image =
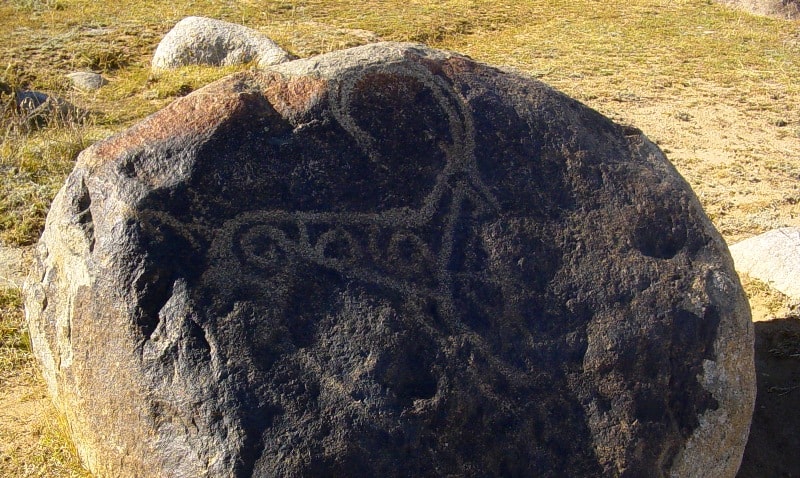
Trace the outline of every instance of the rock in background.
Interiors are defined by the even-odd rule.
[[[223,66],[247,63],[253,61],[262,67],[278,64],[293,58],[265,35],[255,30],[240,25],[203,17],[187,17],[176,24],[159,43],[151,63],[154,69],[170,69],[190,65],[202,64],[216,66]]]
[[[786,295],[794,301],[800,301],[800,228],[794,227],[787,227],[770,231],[750,238],[733,245],[730,249],[737,271],[760,280]]]
[[[17,126],[34,129],[45,127],[49,125],[64,124],[83,121],[86,117],[87,113],[65,100],[43,92],[28,90],[13,89],[4,84],[0,84],[0,95],[9,95],[10,106],[14,116],[14,122]]]
[[[179,100],[125,132],[87,149],[52,205],[26,296],[27,315],[34,349],[55,402],[67,418],[82,460],[100,476],[734,476],[742,457],[754,402],[753,331],[749,309],[726,247],[689,188],[656,147],[638,131],[622,127],[536,81],[418,45],[380,43],[229,77]]]
[[[109,82],[99,74],[92,72],[74,72],[66,75],[77,89],[83,91],[92,91],[100,89],[103,86]]]
[[[721,3],[750,12],[757,15],[762,15],[786,19],[800,19],[800,0],[721,0]]]

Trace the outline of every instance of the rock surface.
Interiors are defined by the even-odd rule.
[[[52,124],[62,124],[82,120],[85,116],[85,112],[77,108],[69,102],[55,96],[42,92],[30,90],[14,90],[16,111],[19,116],[19,121],[30,126],[35,128],[42,127]]]
[[[788,227],[773,230],[745,240],[731,246],[730,251],[735,263],[736,270],[742,273],[747,274],[771,286],[794,300],[800,300],[800,227]]]
[[[800,0],[719,0],[724,4],[758,15],[768,16],[786,19],[800,19]]]
[[[418,45],[380,43],[228,77],[179,100],[129,130],[86,149],[52,205],[25,297],[32,344],[55,402],[67,419],[82,460],[99,476],[734,476],[742,457],[754,401],[753,332],[748,306],[726,247],[689,188],[657,148],[637,130],[622,127],[536,81]]]
[[[84,91],[91,91],[98,90],[108,82],[102,75],[92,72],[74,72],[66,75],[77,89]]]
[[[30,248],[10,247],[0,244],[0,288],[7,288],[18,289],[22,288],[25,278],[28,272],[31,260],[31,252]]]
[[[265,35],[255,30],[236,24],[203,17],[187,17],[176,24],[159,43],[152,59],[152,67],[156,69],[170,69],[188,65],[203,64],[217,66],[241,64],[253,61],[262,67],[278,64],[293,58]]]

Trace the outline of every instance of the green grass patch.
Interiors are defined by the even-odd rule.
[[[44,225],[44,220],[51,201],[72,167],[79,153],[103,135],[103,131],[86,123],[74,123],[66,125],[48,125],[38,128],[6,122],[4,140],[0,146],[0,242],[11,245],[29,245],[37,240]]]

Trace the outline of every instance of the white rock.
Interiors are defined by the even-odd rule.
[[[768,284],[775,289],[794,299],[800,299],[800,227],[788,227],[773,230],[745,240],[731,246],[730,251],[735,263],[736,270]]]
[[[85,91],[91,91],[96,90],[107,84],[107,80],[99,74],[91,72],[74,72],[66,75],[77,89]]]
[[[170,69],[193,64],[203,64],[217,66],[225,66],[256,61],[259,66],[263,67],[289,61],[292,57],[264,34],[241,25],[203,17],[187,17],[176,24],[171,31],[167,33],[158,46],[152,60],[152,68],[157,69]]]

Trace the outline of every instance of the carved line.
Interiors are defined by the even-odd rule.
[[[168,227],[179,236],[187,241],[193,250],[200,251],[202,248],[200,242],[197,237],[203,235],[203,228],[197,224],[191,223],[183,223],[176,218],[162,211],[151,210],[141,211],[139,218],[144,231],[149,234],[158,241],[163,241],[165,238],[165,234],[162,228],[164,225]]]
[[[447,163],[437,182],[437,186],[424,203],[426,208],[436,205],[444,189],[440,185],[446,183],[449,177],[460,173],[469,177],[471,184],[495,209],[499,209],[499,204],[479,176],[475,154],[475,129],[471,114],[463,107],[467,101],[442,79],[420,64],[411,62],[401,64],[377,65],[358,71],[339,80],[330,97],[330,107],[336,119],[361,147],[365,153],[369,154],[377,150],[374,146],[375,140],[358,126],[352,116],[348,113],[352,95],[358,82],[370,73],[387,73],[414,78],[430,89],[440,106],[447,114],[452,144],[444,146]]]
[[[357,83],[370,73],[386,73],[414,78],[428,88],[447,116],[452,142],[443,145],[446,163],[420,209],[398,208],[378,213],[342,213],[270,210],[245,212],[214,229],[209,254],[215,260],[241,260],[263,270],[274,269],[294,261],[290,256],[335,270],[343,275],[391,288],[405,294],[431,298],[447,309],[452,309],[453,273],[448,267],[453,254],[455,230],[468,200],[475,204],[477,216],[500,208],[497,201],[479,176],[475,154],[475,131],[472,118],[464,106],[466,102],[447,82],[418,63],[408,62],[402,64],[373,66],[340,79],[330,95],[330,107],[335,118],[368,155],[375,151],[375,139],[362,130],[348,112]],[[406,280],[391,272],[389,257],[398,257],[398,249],[402,240],[410,240],[424,259],[435,266],[434,288],[418,281]],[[143,218],[144,227],[157,238],[165,238],[153,219],[171,228],[197,250],[202,249],[198,237],[202,231],[163,213],[151,212]],[[446,194],[450,194],[439,251],[413,231],[431,224]],[[337,241],[343,242],[348,257],[333,257],[326,255],[326,248]],[[367,255],[387,266],[385,271],[358,266]],[[389,229],[391,234],[388,245],[378,245],[376,237],[381,228]],[[354,229],[369,236],[369,245],[362,247],[348,229]],[[312,241],[309,235],[309,226],[324,226],[329,229]],[[290,238],[281,227],[282,223],[296,229],[297,239]],[[234,250],[241,250],[239,258]],[[486,280],[479,275],[477,280]]]

